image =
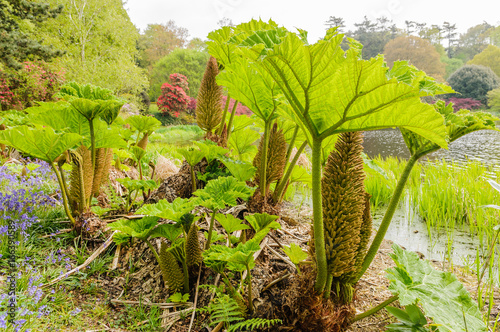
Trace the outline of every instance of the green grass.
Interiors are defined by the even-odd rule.
[[[492,167],[476,161],[470,161],[466,163],[448,162],[444,161],[429,161],[415,166],[405,188],[406,193],[415,210],[426,222],[429,232],[435,228],[444,228],[452,230],[458,228],[466,230],[478,235],[481,241],[485,235],[487,241],[492,235],[492,228],[499,223],[499,215],[498,210],[483,207],[484,205],[493,204],[500,205],[500,194],[488,184],[487,179],[498,179],[500,172]],[[371,169],[366,168],[367,176],[365,183],[366,190],[372,195],[372,206],[376,208],[388,204],[397,181],[406,161],[393,158],[384,159],[375,158],[374,162],[384,170],[386,174],[381,174]]]

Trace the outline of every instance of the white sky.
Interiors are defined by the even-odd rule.
[[[340,0],[321,1],[317,0],[177,0],[127,0],[125,6],[133,23],[143,31],[149,23],[164,23],[173,19],[177,25],[188,29],[191,38],[196,37],[206,39],[207,34],[218,27],[217,22],[223,18],[229,18],[236,24],[260,17],[264,20],[271,18],[279,24],[291,29],[298,27],[309,31],[309,40],[314,41],[323,36],[325,28],[324,22],[331,16],[343,17],[348,28],[353,28],[353,23],[361,22],[366,14],[371,21],[380,16],[385,16],[392,20],[398,27],[403,28],[405,20],[415,21],[441,25],[445,21],[456,24],[460,32],[465,32],[469,27],[486,21],[491,24],[500,25],[500,0],[476,0],[472,1],[458,0],[453,1],[427,0],[360,0],[356,1]]]

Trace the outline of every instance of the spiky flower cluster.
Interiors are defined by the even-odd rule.
[[[282,177],[286,163],[286,141],[282,130],[278,130],[277,124],[275,122],[269,133],[269,144],[267,154],[266,186],[267,188],[273,182],[278,180]],[[260,185],[261,164],[261,160],[265,142],[261,138],[257,154],[253,161],[253,166],[257,168],[255,179],[256,183]]]
[[[197,122],[200,128],[201,128],[208,133],[212,132],[220,123],[222,119],[223,111],[222,97],[223,97],[221,86],[217,85],[216,78],[219,72],[218,64],[215,58],[211,57],[208,62],[201,84],[197,99],[196,114]]]
[[[361,144],[363,140],[361,132],[348,132],[340,135],[336,143],[335,148],[330,155],[326,164],[322,181],[323,214],[325,229],[325,236],[328,271],[337,283],[348,284],[355,278],[363,260],[371,231],[371,222],[369,196],[364,189],[364,183],[365,175],[363,169],[363,160],[361,155],[363,148]]]

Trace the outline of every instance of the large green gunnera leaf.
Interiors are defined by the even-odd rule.
[[[390,283],[389,289],[393,294],[398,295],[400,304],[404,306],[419,303],[428,317],[432,318],[436,324],[440,324],[439,331],[473,331],[478,332],[487,330],[476,302],[471,297],[469,293],[452,273],[435,270],[428,261],[420,260],[416,253],[404,250],[395,244],[393,248],[394,252],[391,256],[397,266],[387,270]]]
[[[20,151],[31,156],[51,163],[65,151],[75,146],[82,138],[80,135],[72,133],[57,133],[50,127],[33,129],[26,126],[19,126],[8,130],[0,131],[0,142],[9,146],[11,146]]]
[[[447,104],[443,101],[439,101],[434,104],[434,108],[444,117],[447,135],[447,139],[450,143],[463,136],[472,132],[480,130],[497,130],[495,123],[498,119],[489,113],[483,112],[472,112],[468,110],[461,110],[455,113],[454,112],[452,103]],[[412,155],[424,155],[437,150],[441,147],[433,142],[406,129],[402,128],[401,131],[406,144]]]
[[[421,78],[422,84],[414,84],[416,79],[421,77],[415,73],[407,83],[398,81],[398,76],[389,74],[382,57],[366,60],[359,58],[359,44],[344,53],[340,46],[344,37],[331,28],[323,39],[312,45],[308,45],[300,36],[290,33],[280,39],[262,38],[263,33],[272,34],[270,30],[250,37],[239,46],[243,55],[249,57],[253,54],[253,61],[260,63],[278,84],[291,108],[283,109],[292,113],[291,117],[296,119],[314,138],[322,140],[333,134],[350,131],[372,130],[391,127],[404,127],[430,140],[443,147],[447,146],[442,116],[435,111],[432,106],[421,102],[420,97],[430,94],[453,92],[444,86],[439,89],[428,89],[430,78]],[[268,41],[279,40],[274,45]],[[403,63],[399,69],[403,71]]]
[[[230,175],[229,177],[218,177],[220,178],[208,182],[204,189],[200,189],[194,192],[193,195],[198,197],[195,201],[195,203],[206,207],[212,210],[219,210],[225,208],[226,205],[233,206],[237,205],[237,199],[240,198],[246,200],[253,194],[254,188],[248,187],[243,181],[239,181]]]

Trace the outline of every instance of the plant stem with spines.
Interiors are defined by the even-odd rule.
[[[238,105],[238,101],[236,99],[235,101],[228,124],[227,129],[227,139],[229,139],[231,133],[231,129],[235,114],[237,105]]]
[[[395,189],[387,210],[380,225],[376,235],[366,255],[354,284],[364,275],[373,260],[384,238],[396,209],[408,178],[411,173],[412,169],[419,158],[419,155],[412,155],[408,161]]]
[[[369,316],[374,314],[384,308],[388,305],[397,300],[398,300],[399,297],[400,296],[396,295],[376,306],[362,313],[355,316],[351,321],[351,323],[353,323]]]
[[[210,245],[214,223],[217,210],[215,209],[214,209],[210,220],[210,224],[208,234],[207,241],[205,247],[205,248],[207,251],[210,247]]]
[[[267,185],[266,181],[267,163],[267,157],[269,145],[269,141],[270,121],[269,121],[265,123],[264,129],[263,146],[263,150],[261,156],[261,167],[259,177],[260,175],[260,182],[259,184],[262,198],[265,199],[266,193],[266,185]]]
[[[230,100],[230,95],[228,94],[225,105],[221,122],[219,128],[216,130],[218,130],[218,134],[221,135],[222,133],[229,106]]]
[[[327,265],[323,222],[322,209],[321,177],[321,150],[322,140],[316,138],[313,139],[312,154],[312,192],[313,214],[313,228],[315,252],[317,267],[317,273],[315,285],[315,289],[318,294],[320,294],[324,291],[327,279]]]
[[[307,141],[304,141],[302,145],[299,148],[299,149],[290,163],[288,168],[285,174],[278,184],[274,193],[273,198],[274,202],[280,202],[282,201],[282,197],[286,187],[287,189],[287,183],[300,156],[303,151],[307,145]],[[286,160],[290,159],[289,158],[288,156]]]
[[[56,167],[54,166],[53,162],[50,162],[51,166],[56,175],[57,178],[61,189],[61,194],[63,201],[63,205],[66,213],[71,222],[72,222],[73,226],[77,223],[76,222],[69,208],[68,202],[68,198],[64,183],[63,182],[61,175],[58,171]]]

